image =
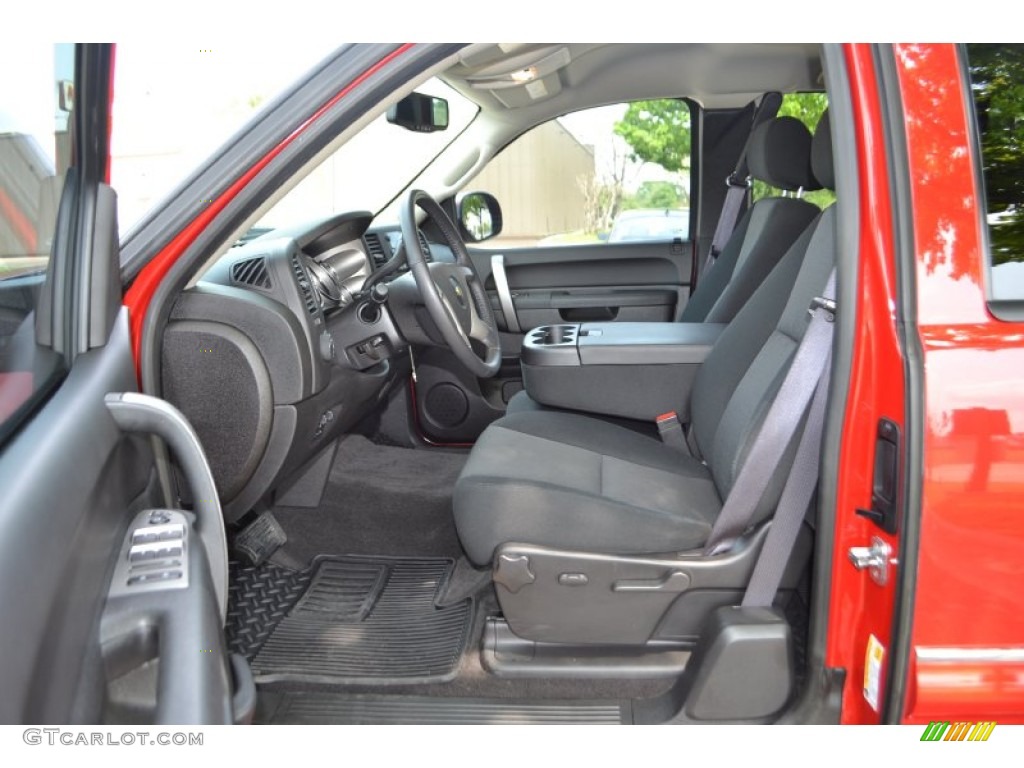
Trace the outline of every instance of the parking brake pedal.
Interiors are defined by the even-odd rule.
[[[275,551],[287,542],[287,536],[270,511],[265,511],[235,537],[233,541],[233,548],[247,559],[255,566],[260,565],[273,555]]]

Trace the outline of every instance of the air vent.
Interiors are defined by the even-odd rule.
[[[261,257],[256,257],[237,262],[232,265],[230,272],[232,282],[240,284],[269,290],[272,286],[265,259]]]
[[[310,315],[317,316],[319,309],[319,305],[313,293],[312,287],[308,276],[303,266],[300,262],[298,254],[293,254],[291,258],[291,263],[293,271],[296,277],[297,283],[307,310]]]
[[[367,233],[364,237],[364,241],[375,268],[378,268],[388,261],[388,256],[383,242],[381,236],[377,233]]]

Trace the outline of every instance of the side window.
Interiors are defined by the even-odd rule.
[[[63,370],[63,358],[35,344],[33,313],[49,260],[63,178],[71,161],[71,112],[74,101],[74,45],[26,45],[0,47],[0,67],[8,76],[0,96],[0,443],[11,432],[41,393],[47,391]]]
[[[691,145],[691,106],[682,99],[661,99],[618,104],[576,112],[542,124],[515,140],[490,162],[466,188],[489,193],[499,200],[503,216],[502,234],[480,245],[497,248],[652,241],[687,240],[689,232]]]
[[[813,134],[821,117],[828,106],[827,95],[822,92],[785,93],[777,115],[794,117],[802,121]],[[804,193],[803,198],[823,209],[835,201],[835,193],[830,190],[817,190]],[[753,199],[757,200],[764,197],[781,195],[782,191],[760,180],[754,180],[751,189]]]
[[[975,103],[982,158],[987,209],[986,214],[990,238],[991,290],[992,300],[1024,301],[1024,44],[969,44],[967,48],[972,91]]]

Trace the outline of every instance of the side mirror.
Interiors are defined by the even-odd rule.
[[[390,107],[385,118],[391,123],[398,125],[409,130],[420,132],[432,132],[446,130],[449,124],[449,106],[446,99],[413,92],[408,95]]]
[[[469,242],[478,243],[501,234],[503,221],[500,206],[496,198],[486,192],[469,192],[460,198],[457,205],[457,215],[463,239]]]

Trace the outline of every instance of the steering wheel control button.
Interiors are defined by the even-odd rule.
[[[189,565],[188,558],[191,523],[187,514],[179,510],[161,509],[149,509],[136,515],[126,534],[122,547],[122,555],[116,566],[109,593],[109,599],[126,598],[155,591],[184,589],[189,587]]]

